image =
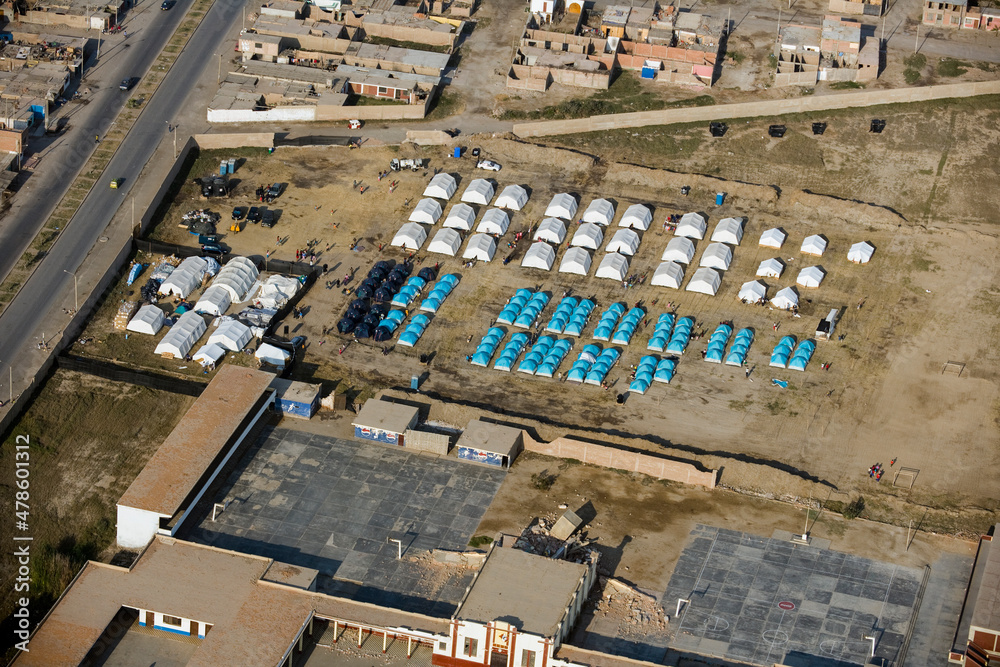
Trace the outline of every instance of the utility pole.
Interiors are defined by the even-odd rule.
[[[915,43],[914,54],[918,53],[919,43],[920,24],[918,22],[916,29],[916,34]]]
[[[172,131],[173,133],[173,154],[175,161],[177,157],[177,134],[179,125],[175,124]]]
[[[76,273],[71,272],[67,270],[62,271],[72,276],[74,280],[74,304],[75,306],[74,313],[77,313],[79,310],[78,295],[78,281]]]
[[[778,21],[777,26],[777,34],[780,36],[781,13],[781,8],[779,7]]]
[[[132,217],[131,225],[134,232],[135,226],[135,196],[133,196],[132,199],[131,214],[131,219]]]

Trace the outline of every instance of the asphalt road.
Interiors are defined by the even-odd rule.
[[[0,316],[0,360],[18,359],[27,345],[36,345],[37,329],[51,307],[55,307],[55,296],[73,288],[73,277],[63,271],[75,272],[127,197],[135,179],[167,132],[167,122],[172,123],[181,111],[191,88],[207,67],[216,66],[219,45],[240,15],[241,4],[232,0],[216,1],[129,133],[102,176],[67,227],[15,298]],[[141,34],[130,35],[129,58],[122,59],[123,79],[128,72],[145,71],[140,59],[154,60],[182,13],[184,6],[189,0],[183,1],[170,12],[161,12],[169,21],[149,27],[147,36]],[[31,197],[42,220],[66,184],[36,184]],[[76,132],[73,142],[92,142],[97,131],[91,126],[90,131]],[[125,178],[123,186],[115,192],[108,187],[113,176]],[[103,131],[110,121],[104,113],[104,126],[98,125]],[[121,93],[115,84],[112,94]],[[105,103],[114,104],[115,100],[105,98]]]

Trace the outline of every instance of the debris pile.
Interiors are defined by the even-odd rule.
[[[596,562],[599,556],[599,552],[591,546],[597,539],[589,539],[584,535],[572,535],[566,540],[556,538],[550,532],[555,523],[552,519],[540,518],[525,528],[512,546],[517,549],[547,557],[585,564]]]
[[[219,213],[212,212],[206,209],[198,209],[189,211],[182,216],[182,221],[178,226],[187,229],[190,233],[202,235],[211,235],[215,233],[215,226],[221,218]]]
[[[618,622],[618,636],[641,636],[666,629],[667,619],[661,606],[657,603],[656,598],[641,591],[617,579],[599,577],[599,598],[593,606],[595,617],[603,617]]]

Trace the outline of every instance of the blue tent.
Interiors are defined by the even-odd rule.
[[[659,361],[654,372],[654,381],[664,383],[669,383],[674,375],[676,367],[676,362],[674,359],[666,358]]]
[[[513,335],[500,354],[494,365],[494,369],[509,372],[529,340],[527,334],[522,333],[518,333]]]
[[[634,333],[636,327],[635,323],[623,321],[618,327],[612,337],[612,344],[628,345]]]
[[[421,301],[419,308],[419,310],[433,313],[437,312],[441,304],[440,300],[434,297],[429,296]]]
[[[791,370],[805,371],[806,368],[815,350],[815,342],[808,340],[804,340],[797,346],[788,363],[788,368]]]
[[[541,336],[535,343],[517,368],[517,371],[533,375],[553,344],[553,339],[548,336]]]
[[[614,348],[607,348],[600,354],[591,367],[586,376],[585,383],[589,384],[600,385],[603,381],[620,354],[618,350]]]
[[[586,378],[587,373],[590,369],[600,353],[600,347],[590,344],[585,346],[572,366],[567,376],[567,380],[573,382],[582,383]]]
[[[563,339],[555,341],[550,349],[546,354],[539,366],[535,374],[541,377],[553,377],[556,371],[573,345],[567,340]]]
[[[785,351],[776,349],[771,356],[769,365],[773,367],[786,368],[789,360],[789,354]]]
[[[391,320],[397,323],[401,323],[405,318],[405,313],[400,310],[391,310],[386,316],[386,320]]]
[[[672,334],[667,346],[666,351],[674,354],[683,354],[689,342],[692,329],[694,325],[694,320],[689,317],[684,317],[679,320],[675,326]]]
[[[649,387],[650,383],[647,379],[641,378],[637,376],[629,385],[629,390],[636,393],[641,394],[645,394]]]

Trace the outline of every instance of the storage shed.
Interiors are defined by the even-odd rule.
[[[404,446],[404,435],[407,429],[413,428],[417,423],[419,415],[419,409],[412,406],[375,399],[369,399],[365,404],[360,412],[352,422],[355,437],[360,439],[376,441],[395,445]]]
[[[488,422],[474,420],[469,423],[457,443],[457,456],[462,459],[499,467],[508,468],[523,449],[523,431],[519,429]]]
[[[321,385],[288,380],[281,378],[275,378],[270,385],[275,391],[275,409],[284,415],[296,418],[309,419],[319,410],[321,397]]]

